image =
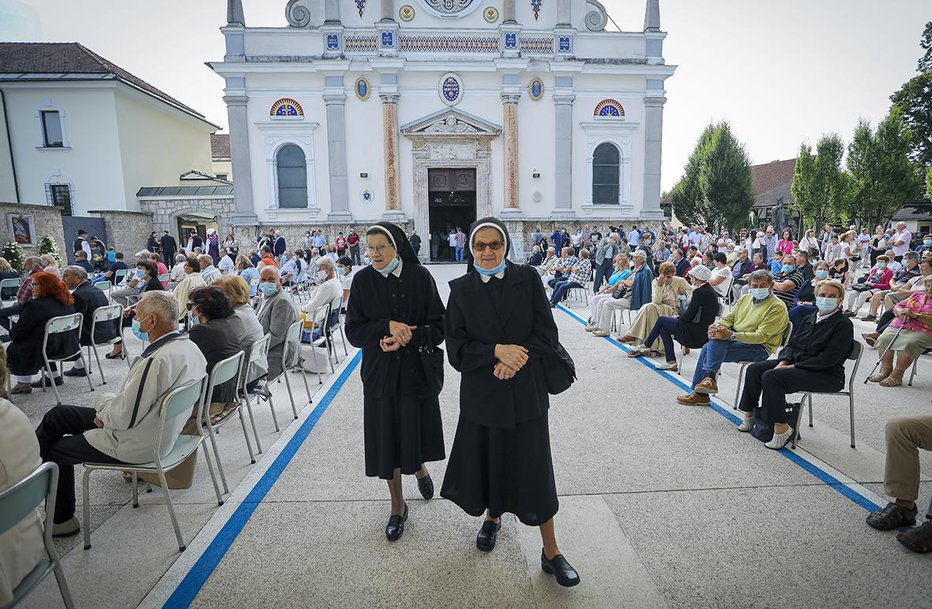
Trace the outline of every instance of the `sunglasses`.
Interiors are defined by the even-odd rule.
[[[483,252],[488,248],[494,251],[499,251],[504,247],[504,243],[500,241],[494,241],[489,243],[485,243],[477,241],[472,246],[473,250],[477,252]]]

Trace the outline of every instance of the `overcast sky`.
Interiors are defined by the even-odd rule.
[[[675,182],[702,128],[711,121],[729,120],[755,164],[795,157],[800,143],[834,130],[848,140],[859,116],[877,123],[889,109],[889,95],[915,73],[923,24],[932,19],[932,2],[925,0],[661,0],[662,27],[668,34],[664,49],[667,63],[680,66],[667,82],[662,179],[665,190]],[[206,115],[209,120],[226,128],[227,119],[222,97],[223,80],[204,65],[205,61],[222,59],[224,48],[219,28],[225,21],[225,0],[0,0],[0,40],[79,42]],[[243,0],[247,25],[284,25],[285,0]],[[642,30],[645,0],[602,0],[622,30]]]

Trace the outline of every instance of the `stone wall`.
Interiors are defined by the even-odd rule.
[[[232,224],[232,216],[235,209],[233,196],[204,198],[192,197],[166,198],[153,198],[143,197],[139,198],[141,209],[151,214],[153,230],[157,231],[161,236],[162,231],[167,230],[178,240],[178,230],[177,217],[187,213],[216,214],[219,227],[218,232],[223,236],[228,233]]]
[[[128,259],[136,252],[145,249],[148,236],[153,229],[152,214],[144,212],[133,212],[102,210],[90,210],[88,215],[103,218],[107,235],[107,245],[114,247],[115,252],[123,252]]]
[[[8,218],[10,212],[34,217],[35,243],[32,245],[23,245],[24,255],[37,255],[42,236],[49,235],[54,239],[63,258],[67,250],[62,225],[61,216],[62,208],[46,205],[0,202],[0,240],[4,243],[13,240],[10,230]]]

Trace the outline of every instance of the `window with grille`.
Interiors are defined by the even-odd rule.
[[[62,215],[72,216],[72,203],[71,198],[70,185],[66,184],[50,184],[46,186],[51,204],[63,208]]]
[[[59,111],[45,110],[41,112],[43,131],[44,147],[63,147],[62,126]]]
[[[305,154],[299,146],[292,144],[281,147],[276,156],[276,167],[278,182],[279,208],[307,208],[307,170]]]
[[[620,157],[618,149],[610,143],[602,143],[595,149],[593,157],[593,167],[592,188],[593,204],[618,204],[620,188]]]

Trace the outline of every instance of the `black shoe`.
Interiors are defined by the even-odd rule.
[[[50,383],[48,377],[44,376],[41,379],[32,383],[32,388],[41,388],[44,386],[51,386],[52,383]],[[54,378],[54,386],[60,386],[63,384],[63,380],[61,376],[59,376]]]
[[[0,342],[9,342],[11,341],[11,337],[7,334],[2,334],[4,335],[0,335]]]
[[[121,352],[117,354],[109,353],[105,354],[105,358],[108,359],[125,359],[126,355],[125,356],[125,351],[121,351]]]
[[[545,555],[542,549],[541,558],[541,568],[546,573],[554,575],[558,584],[564,587],[571,587],[579,584],[580,580],[579,576],[575,569],[571,566],[562,554],[558,554],[552,559],[548,560]]]
[[[489,520],[485,520],[476,538],[476,546],[480,551],[489,552],[493,550],[496,544],[497,534],[501,527],[501,523]]]
[[[86,369],[82,368],[80,369],[72,367],[72,368],[63,372],[64,376],[75,377],[86,377],[87,373]]]
[[[922,553],[932,552],[932,520],[928,520],[919,527],[912,528],[905,532],[898,533],[896,538],[898,542],[913,552]]]
[[[405,505],[404,515],[391,515],[391,516],[385,530],[386,538],[390,541],[396,541],[403,535],[405,528],[404,524],[408,517],[408,506]]]
[[[917,507],[909,510],[891,501],[881,512],[874,512],[869,515],[866,520],[867,524],[873,528],[883,531],[887,531],[892,530],[902,525],[906,525],[911,526],[915,524],[917,512]]]
[[[434,494],[434,485],[429,474],[421,478],[417,478],[417,482],[420,493],[425,500],[429,500],[433,498]]]

